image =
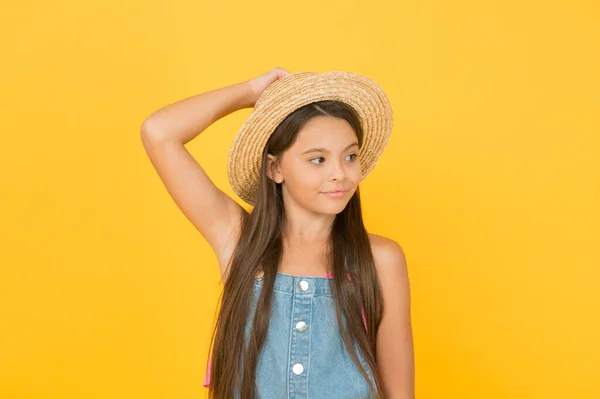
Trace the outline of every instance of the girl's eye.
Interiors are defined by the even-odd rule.
[[[325,159],[322,157],[318,157],[310,160],[310,162],[314,163],[315,164],[320,164],[321,162],[316,163],[314,162],[313,161],[321,159]],[[354,160],[356,158],[357,154],[352,153],[354,154],[349,154],[348,157],[352,157],[353,158],[349,160],[351,161]]]

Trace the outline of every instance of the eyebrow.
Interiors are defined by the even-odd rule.
[[[303,152],[302,155],[311,152],[324,152],[329,153],[329,150],[328,150],[324,148],[312,148],[308,150]],[[344,149],[343,151],[345,151],[354,146],[358,146],[358,142],[353,142],[345,148]]]

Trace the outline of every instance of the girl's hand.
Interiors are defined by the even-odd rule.
[[[266,89],[270,85],[278,79],[291,74],[290,72],[280,67],[276,67],[264,74],[252,79],[247,81],[251,88],[252,92],[252,96],[251,101],[253,107],[260,96]]]

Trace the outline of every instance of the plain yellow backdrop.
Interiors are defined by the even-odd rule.
[[[207,243],[172,202],[144,152],[139,135],[141,123],[152,111],[179,99],[257,76],[276,66],[296,71],[348,70],[370,76],[386,90],[394,108],[394,133],[377,167],[361,185],[367,230],[395,239],[405,250],[410,274],[418,399],[600,399],[600,138],[600,9],[594,1],[351,1],[256,2],[110,1],[100,2],[15,2],[3,5],[0,116],[1,140],[0,399],[204,398],[207,391],[202,385],[220,286],[217,262]],[[236,132],[252,110],[246,109],[221,119],[187,146],[218,186],[234,197],[226,176],[227,154]]]

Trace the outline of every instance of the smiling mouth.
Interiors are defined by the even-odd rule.
[[[323,194],[333,198],[340,198],[344,196],[347,192],[347,190],[345,191],[337,191],[323,192]]]

